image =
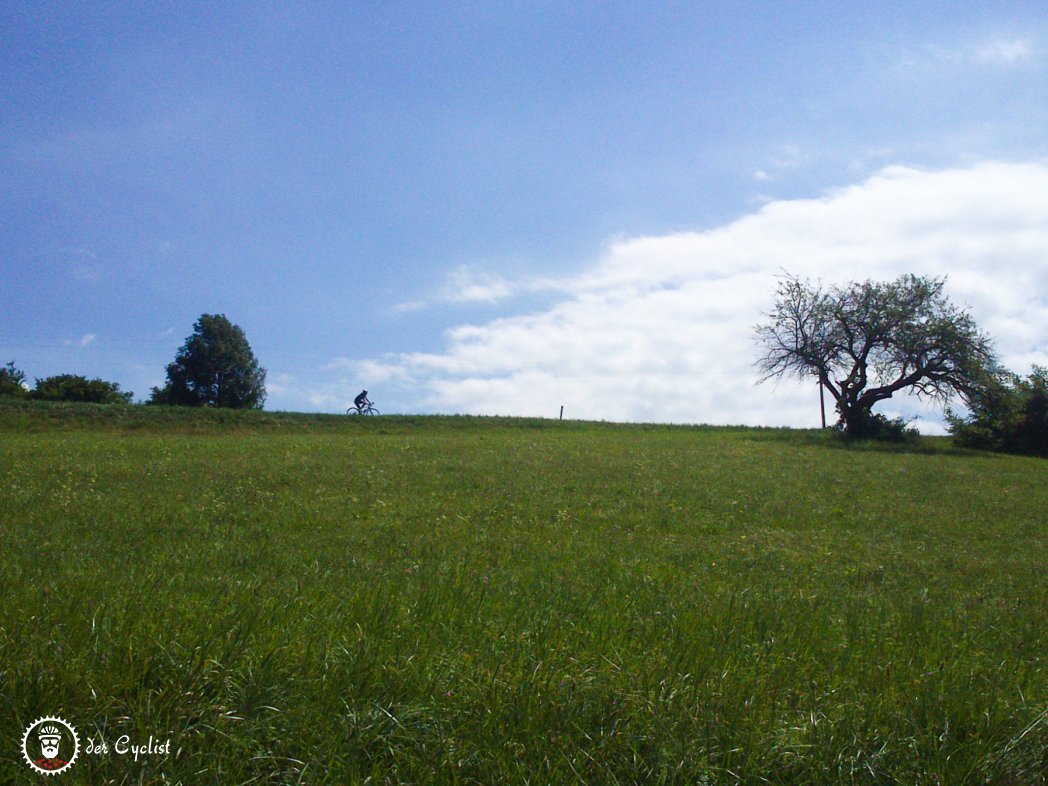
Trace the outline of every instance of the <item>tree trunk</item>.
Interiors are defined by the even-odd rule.
[[[847,437],[859,439],[867,435],[870,412],[869,408],[857,403],[848,404],[840,401],[838,408],[840,414],[839,425],[843,426],[844,433]]]

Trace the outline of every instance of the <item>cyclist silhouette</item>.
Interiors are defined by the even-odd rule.
[[[354,404],[358,410],[363,410],[364,406],[373,403],[368,400],[367,396],[368,392],[365,388],[354,400]]]

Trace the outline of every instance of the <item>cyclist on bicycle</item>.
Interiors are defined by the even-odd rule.
[[[354,404],[359,411],[362,411],[365,406],[372,403],[368,400],[367,396],[368,392],[365,388],[354,400]]]

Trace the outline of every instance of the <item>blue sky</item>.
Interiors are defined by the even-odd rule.
[[[341,411],[363,386],[385,411],[553,415],[631,420],[813,425],[810,391],[793,384],[754,386],[752,332],[783,268],[833,282],[914,272],[949,276],[948,292],[998,338],[1001,353],[1019,372],[1048,361],[1044,296],[1048,288],[1048,13],[1043,2],[945,3],[522,3],[45,3],[0,4],[0,263],[5,298],[0,327],[0,363],[12,360],[32,378],[68,372],[114,380],[145,398],[201,313],[224,313],[243,328],[268,375],[269,409]],[[913,403],[898,402],[900,412],[933,417]]]

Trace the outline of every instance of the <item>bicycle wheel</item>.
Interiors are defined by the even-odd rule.
[[[346,411],[346,415],[356,415],[360,414],[360,412],[357,408],[353,407],[351,407]]]
[[[376,416],[380,414],[379,410],[378,410],[372,406],[369,406],[365,409],[364,414],[369,415],[374,415]]]

